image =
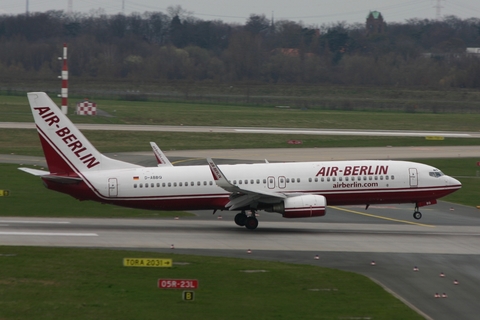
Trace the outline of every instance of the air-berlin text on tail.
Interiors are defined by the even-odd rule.
[[[315,176],[335,176],[339,175],[348,176],[373,175],[379,175],[388,174],[388,166],[380,165],[371,165],[369,166],[346,166],[342,169],[338,167],[334,166],[330,167],[322,167]]]
[[[100,163],[92,154],[88,152],[87,148],[83,146],[82,142],[72,133],[68,127],[61,127],[59,117],[48,107],[36,107],[34,108],[45,122],[49,126],[55,125],[57,129],[55,132],[70,149],[76,157],[80,160],[89,168],[94,167]]]

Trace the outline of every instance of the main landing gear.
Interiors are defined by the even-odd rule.
[[[422,213],[419,211],[418,206],[417,204],[415,207],[415,212],[414,210],[413,217],[417,220],[418,220],[422,218]]]
[[[255,216],[255,212],[253,209],[251,215],[247,216],[247,214],[243,210],[242,212],[237,214],[234,219],[235,223],[240,226],[244,226],[248,229],[252,230],[257,228],[258,226],[258,221],[256,217]]]

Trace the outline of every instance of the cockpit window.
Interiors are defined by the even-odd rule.
[[[444,175],[443,172],[442,172],[439,170],[435,170],[431,172],[429,172],[429,175],[432,177],[436,177],[436,178],[440,177]]]

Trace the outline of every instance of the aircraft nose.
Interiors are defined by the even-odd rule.
[[[448,176],[447,183],[447,184],[452,186],[457,185],[458,185],[460,189],[462,185],[461,182],[456,179],[452,177]]]

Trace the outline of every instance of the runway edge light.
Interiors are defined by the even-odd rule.
[[[10,195],[10,191],[8,190],[0,190],[0,197],[3,196],[5,197]]]

